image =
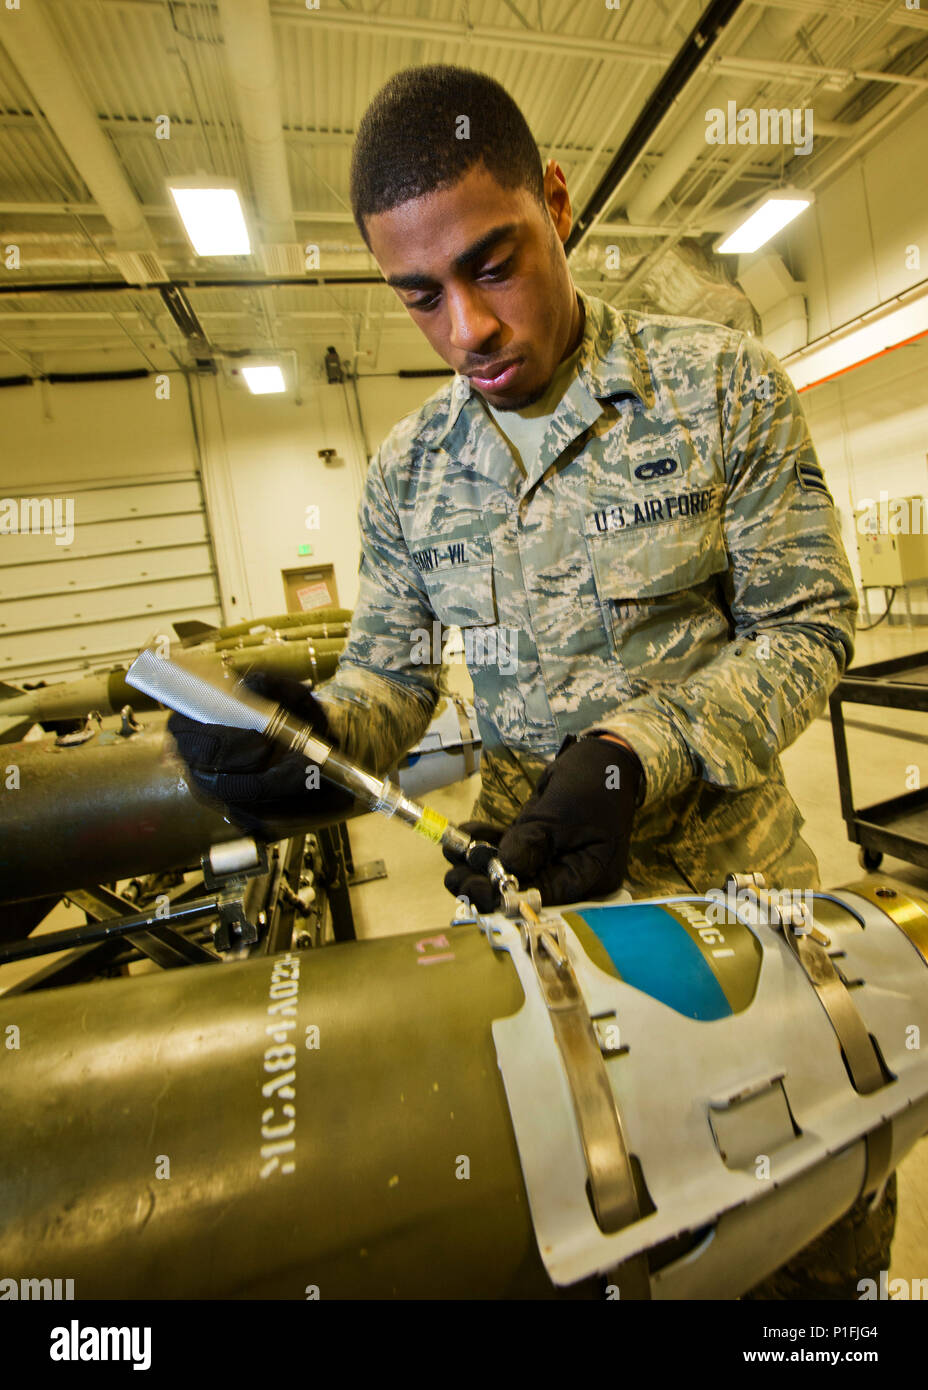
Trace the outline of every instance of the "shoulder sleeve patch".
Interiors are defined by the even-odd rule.
[[[834,505],[834,501],[825,482],[823,471],[818,464],[797,460],[795,467],[796,474],[802,489],[809,491],[815,491],[824,495]]]

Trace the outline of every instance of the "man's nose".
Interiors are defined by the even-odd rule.
[[[500,324],[498,319],[477,291],[470,287],[449,291],[447,297],[450,326],[450,341],[452,346],[460,351],[471,353],[491,351],[491,344],[499,332]]]

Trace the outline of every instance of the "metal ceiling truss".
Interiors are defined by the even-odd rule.
[[[43,281],[0,273],[1,350],[37,375],[52,323],[72,324],[93,337],[83,349],[68,341],[67,350],[98,350],[104,324],[114,325],[110,341],[130,345],[150,369],[153,359],[140,337],[154,333],[176,362],[180,343],[203,365],[244,319],[270,348],[336,331],[313,323],[339,324],[356,362],[365,349],[375,367],[386,336],[417,337],[406,315],[375,289],[384,283],[357,234],[329,252],[339,269],[302,276],[262,276],[244,265],[225,275],[189,273],[190,255],[170,204],[151,200],[153,174],[197,143],[208,153],[213,171],[233,175],[252,199],[265,234],[302,243],[323,227],[353,227],[342,183],[354,132],[304,121],[298,102],[283,119],[271,30],[352,37],[358,42],[400,41],[439,44],[445,61],[475,61],[484,52],[587,65],[542,151],[571,165],[576,218],[569,251],[587,236],[653,239],[631,280],[614,283],[578,270],[577,281],[608,297],[634,288],[681,239],[718,233],[728,213],[785,172],[767,149],[708,148],[677,173],[667,136],[689,96],[698,108],[706,79],[754,83],[755,98],[791,106],[827,96],[834,120],[815,119],[816,135],[829,138],[803,166],[803,183],[819,188],[928,93],[928,14],[878,0],[842,0],[840,34],[834,27],[834,7],[823,0],[711,0],[694,29],[692,0],[676,0],[661,31],[680,40],[678,48],[640,42],[645,9],[632,5],[587,20],[604,34],[543,30],[541,4],[508,0],[493,12],[505,24],[387,15],[380,8],[311,10],[291,0],[68,0],[68,24],[108,12],[163,20],[180,100],[164,95],[178,144],[144,154],[156,114],[101,109],[72,78],[69,94],[80,119],[72,131],[59,98],[65,54],[55,26],[59,5],[33,0],[33,50],[42,37],[41,62],[21,33],[9,48],[15,68],[4,74],[14,109],[0,110],[0,141],[42,138],[50,164],[73,166],[62,181],[38,165],[33,185],[52,182],[57,197],[0,200],[0,247],[18,237],[38,250],[31,262],[63,271]],[[796,41],[773,57],[733,51],[769,11],[796,15]],[[162,280],[141,286],[111,276],[125,243],[148,246],[165,265]],[[339,207],[293,207],[284,150],[295,152]],[[662,172],[672,192],[644,218],[622,219],[621,199]],[[38,297],[89,294],[124,294],[133,308],[31,310]],[[242,307],[198,305],[187,295],[222,288],[245,295]],[[624,98],[592,124],[589,103],[615,91],[620,70]],[[364,309],[340,303],[332,287],[369,287]],[[307,308],[281,305],[275,290],[305,290]],[[301,153],[306,146],[330,152],[320,170]],[[576,12],[560,7],[553,23],[574,23]],[[93,160],[78,139],[92,129]],[[50,232],[65,216],[78,230]],[[132,180],[147,169],[148,189]],[[358,273],[340,264],[357,256]],[[324,293],[333,307],[312,307]],[[23,163],[10,149],[11,172]],[[69,264],[92,272],[75,278]],[[882,68],[866,66],[878,51]]]

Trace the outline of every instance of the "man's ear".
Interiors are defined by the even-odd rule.
[[[572,209],[564,173],[557,162],[551,158],[546,165],[544,176],[544,187],[546,204],[556,233],[561,242],[565,243],[570,233],[572,225]]]

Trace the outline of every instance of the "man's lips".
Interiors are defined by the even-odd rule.
[[[516,359],[492,365],[467,374],[470,380],[479,388],[498,390],[508,385],[522,364],[522,359]]]

